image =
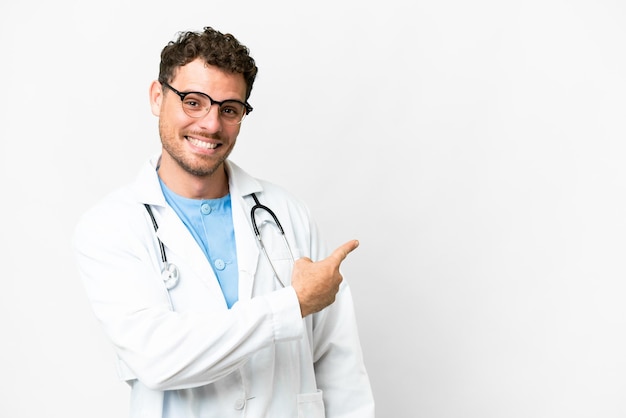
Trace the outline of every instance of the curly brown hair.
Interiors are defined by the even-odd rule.
[[[162,50],[158,82],[171,82],[177,68],[185,65],[201,57],[209,64],[231,73],[242,73],[247,86],[246,93],[246,101],[250,96],[258,69],[253,58],[249,54],[249,49],[243,45],[231,34],[225,34],[206,26],[202,32],[180,32],[176,40],[168,43]]]

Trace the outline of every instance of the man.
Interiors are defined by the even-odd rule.
[[[374,416],[374,403],[361,352],[350,290],[339,272],[340,264],[359,243],[352,239],[328,255],[305,206],[276,185],[253,178],[228,160],[245,116],[253,110],[248,101],[258,69],[247,48],[230,35],[207,27],[203,31],[182,33],[162,50],[159,79],[150,86],[151,109],[158,119],[163,152],[148,162],[134,183],[111,194],[84,215],[76,228],[75,245],[79,270],[94,311],[117,353],[120,377],[131,386],[131,417],[273,417],[343,417],[366,418]],[[284,242],[278,223],[284,231]]]

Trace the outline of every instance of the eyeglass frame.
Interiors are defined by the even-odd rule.
[[[236,99],[228,99],[223,101],[219,101],[215,100],[207,94],[202,92],[195,91],[185,92],[181,92],[173,87],[168,83],[164,81],[160,81],[161,84],[169,89],[177,95],[181,100],[181,105],[187,95],[194,94],[198,94],[204,96],[209,99],[211,105],[210,106],[204,115],[198,116],[192,116],[187,113],[183,106],[183,110],[186,115],[193,118],[200,118],[206,116],[210,111],[211,107],[216,103],[219,107],[226,102],[234,102],[244,105],[245,112],[240,121],[233,125],[240,124],[245,118],[249,113],[253,111],[253,107],[247,102],[242,102]]]

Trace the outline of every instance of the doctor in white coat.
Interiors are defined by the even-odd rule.
[[[235,144],[244,117],[253,110],[248,102],[257,68],[247,49],[234,38],[207,27],[203,31],[182,33],[162,50],[159,77],[149,88],[152,111],[158,117],[162,151],[145,164],[134,182],[112,193],[83,215],[77,226],[74,240],[79,271],[95,314],[116,351],[119,376],[131,386],[130,417],[161,418],[293,417],[374,418],[374,402],[361,351],[350,289],[339,272],[341,262],[359,243],[353,239],[328,254],[305,205],[276,185],[253,178],[227,159]],[[255,235],[251,212],[256,200],[274,214],[284,230],[287,246],[271,213],[266,210],[254,211],[260,240]]]

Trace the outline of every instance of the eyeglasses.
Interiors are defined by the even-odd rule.
[[[247,114],[254,109],[248,104],[234,99],[230,99],[222,101],[215,100],[206,94],[201,92],[180,92],[164,81],[161,84],[171,90],[180,97],[182,104],[183,111],[189,116],[193,118],[201,118],[210,112],[213,104],[219,105],[219,115],[223,122],[230,125],[235,125],[240,124]]]

